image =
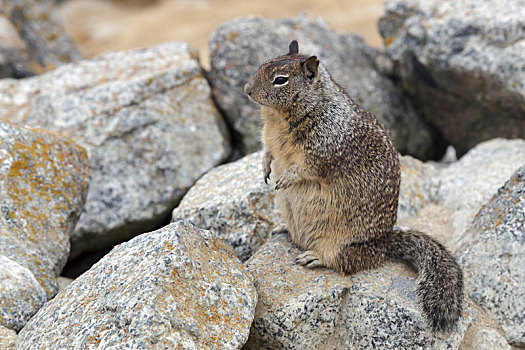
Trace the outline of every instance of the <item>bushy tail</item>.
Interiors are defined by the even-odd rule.
[[[444,246],[424,233],[409,229],[394,227],[392,233],[388,235],[387,254],[389,258],[404,261],[414,266],[419,271],[419,278],[417,284],[417,296],[424,315],[435,331],[447,331],[453,329],[461,315],[464,297],[463,292],[463,277],[461,269],[452,255]]]

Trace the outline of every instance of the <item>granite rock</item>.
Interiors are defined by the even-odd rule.
[[[55,13],[55,2],[51,0],[0,0],[0,48],[0,78],[21,78],[53,69],[60,65],[80,60],[81,56],[73,42],[62,27]]]
[[[69,237],[81,212],[88,189],[89,177],[89,164],[86,151],[69,139],[46,131],[17,126],[0,120],[0,276],[0,324],[18,331],[44,302],[55,295],[58,287],[56,279],[66,262],[69,252]]]
[[[425,348],[440,349],[457,348],[472,320],[472,309],[466,308],[456,330],[448,334],[436,334],[429,329],[419,310],[414,290],[416,274],[406,266],[392,262],[380,268],[346,276],[324,268],[311,270],[295,264],[294,259],[301,252],[289,240],[288,235],[280,234],[271,237],[267,242],[247,263],[247,269],[253,274],[259,298],[246,349],[361,349],[378,347],[393,349],[418,349]]]
[[[46,302],[48,298],[44,289],[39,283],[32,272],[27,268],[12,260],[0,254],[0,324],[14,330],[20,330],[24,325],[37,311]]]
[[[72,250],[71,258],[83,251],[104,248],[156,227],[167,218],[184,193],[201,175],[222,161],[229,155],[230,147],[224,123],[213,104],[209,86],[202,73],[196,57],[187,44],[172,42],[161,44],[151,48],[117,52],[58,68],[40,76],[17,81],[8,79],[0,82],[0,116],[15,122],[42,127],[68,135],[86,148],[90,159],[91,183],[84,210],[71,237]]]
[[[294,39],[298,40],[301,53],[317,55],[333,76],[348,92],[351,97],[368,109],[384,122],[391,132],[400,152],[422,158],[434,157],[442,151],[429,128],[419,120],[412,107],[405,99],[401,90],[383,71],[381,63],[384,59],[380,51],[367,45],[361,37],[332,30],[323,20],[302,15],[294,19],[284,18],[275,20],[259,17],[249,17],[232,20],[222,25],[210,36],[209,45],[211,69],[208,76],[215,100],[239,138],[242,150],[247,153],[260,149],[259,136],[262,123],[257,105],[246,97],[242,88],[265,60],[287,53],[289,42]]]
[[[472,300],[483,308],[489,316],[497,321],[503,329],[507,340],[510,344],[524,346],[525,342],[525,289],[525,212],[525,163],[510,178],[481,209],[466,232],[460,239],[457,251],[460,263],[464,269],[466,289]]]
[[[188,222],[178,221],[159,230],[141,235],[118,246],[49,302],[31,319],[18,335],[17,346],[24,349],[59,348],[77,348],[190,349],[238,349],[243,345],[248,336],[257,298],[252,278],[246,269],[233,254],[231,249],[211,232],[198,229]]]
[[[439,200],[446,207],[452,211],[452,222],[454,229],[453,242],[461,236],[483,204],[487,202],[498,188],[502,186],[515,170],[525,162],[525,140],[521,139],[508,140],[502,139],[494,139],[479,144],[471,150],[456,162],[441,170],[438,176],[440,183],[438,194]]]
[[[0,349],[7,350],[14,350],[15,348],[16,332],[12,330],[1,325],[0,326]]]
[[[525,64],[522,56],[525,51],[525,0],[487,0],[482,2],[474,0],[452,1],[428,0],[389,0],[386,4],[386,13],[379,21],[379,28],[386,46],[385,52],[393,62],[393,75],[401,81],[405,92],[412,97],[417,113],[439,130],[447,141],[456,147],[458,155],[462,155],[479,142],[496,137],[515,138],[525,136]]]
[[[220,238],[232,246],[236,256],[242,261],[246,261],[267,239],[272,229],[283,222],[274,200],[275,192],[272,185],[264,183],[261,167],[262,161],[262,151],[247,156],[238,161],[217,167],[206,174],[189,190],[173,213],[172,220],[186,219],[201,228],[210,230],[217,234]]]
[[[431,164],[422,162],[410,156],[400,156],[401,178],[401,182],[398,209],[398,220],[402,221],[416,214],[425,206],[438,202],[439,198],[438,193],[440,183],[438,178],[439,170]]]
[[[475,350],[512,350],[511,346],[506,342],[504,337],[499,334],[495,329],[491,328],[483,328],[476,331],[473,341],[470,345],[470,349]]]

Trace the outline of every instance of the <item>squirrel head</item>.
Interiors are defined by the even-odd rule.
[[[288,54],[272,59],[264,63],[245,86],[244,91],[252,100],[260,104],[282,112],[288,112],[290,111],[299,112],[304,109],[306,113],[312,108],[319,99],[319,62],[316,56],[309,56],[299,54],[298,42],[295,40],[290,43]]]

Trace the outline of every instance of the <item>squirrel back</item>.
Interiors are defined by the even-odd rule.
[[[448,330],[457,322],[461,312],[463,296],[463,283],[461,270],[450,253],[436,241],[422,233],[395,228],[401,175],[397,152],[389,132],[379,120],[352,100],[343,88],[337,84],[316,57],[299,54],[297,41],[292,41],[288,54],[270,60],[262,65],[245,87],[246,94],[262,106],[261,112],[264,119],[263,140],[265,147],[263,173],[265,180],[272,174],[276,185],[278,201],[291,239],[306,252],[297,257],[297,262],[308,267],[325,266],[349,273],[381,265],[387,259],[405,260],[419,270],[418,294],[423,311],[434,330]]]

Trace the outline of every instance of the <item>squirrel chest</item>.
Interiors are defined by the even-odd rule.
[[[319,242],[320,235],[331,233],[334,239],[348,237],[348,231],[334,232],[333,221],[339,216],[338,211],[334,206],[339,206],[340,199],[338,194],[340,185],[336,182],[328,185],[324,179],[316,176],[312,176],[295,183],[286,189],[280,189],[277,193],[277,198],[282,214],[286,221],[292,240],[298,245],[306,249],[313,247]],[[285,171],[293,166],[298,166],[306,169],[306,159],[307,155],[302,145],[294,141],[292,135],[288,132],[289,126],[285,119],[276,111],[263,107],[261,112],[264,119],[263,140],[266,147],[271,153],[273,157],[272,168],[272,176],[274,180],[279,178]],[[339,214],[347,216],[346,212]]]
[[[282,174],[284,170],[288,169],[291,165],[295,164],[305,167],[305,152],[293,139],[291,135],[288,131],[288,124],[283,116],[276,111],[262,106],[261,113],[264,119],[263,137],[263,141],[267,149],[272,153],[274,160],[272,171],[276,179]]]

